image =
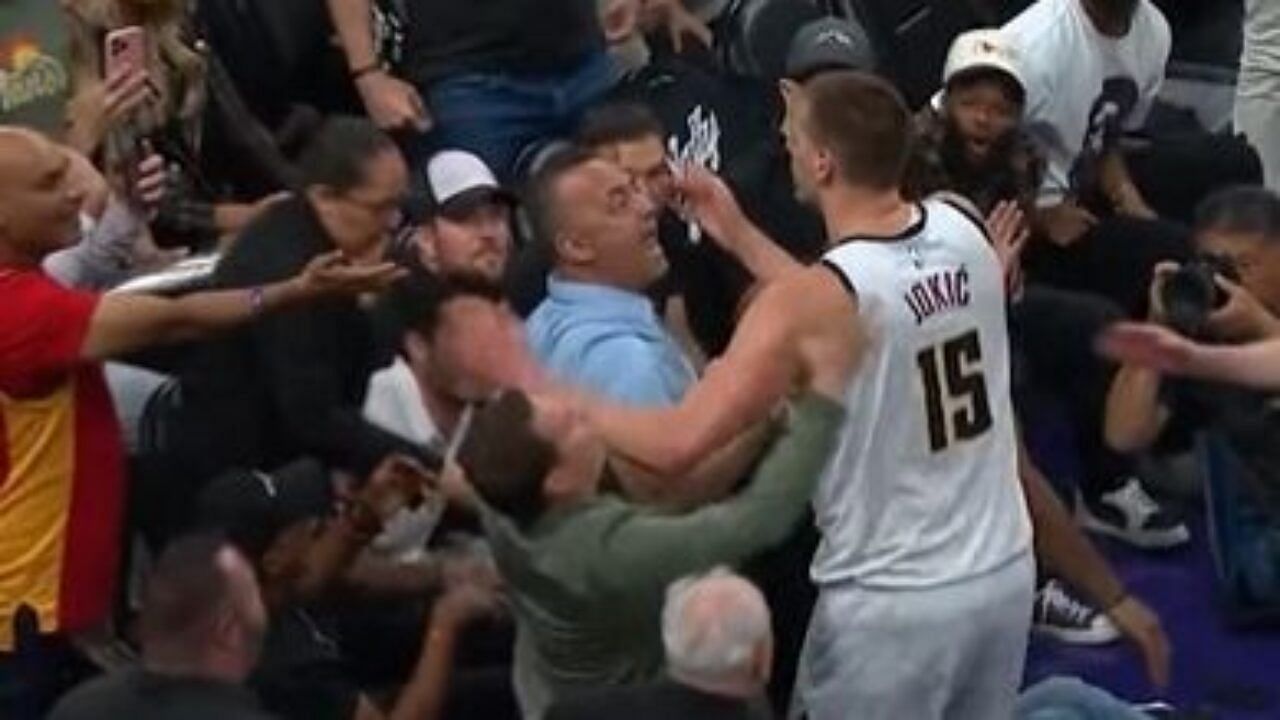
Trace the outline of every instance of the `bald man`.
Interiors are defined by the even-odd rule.
[[[101,362],[152,346],[194,338],[248,321],[259,314],[337,294],[380,289],[393,280],[397,272],[388,265],[349,267],[337,254],[319,258],[293,279],[261,287],[195,294],[175,300],[128,294],[102,295],[67,289],[53,281],[41,268],[46,257],[78,241],[83,191],[71,178],[71,159],[50,141],[29,131],[0,127],[0,298],[0,445],[0,676],[10,674],[16,643],[56,643],[55,638],[96,626],[107,617],[115,577],[124,486],[121,439],[101,371]],[[24,699],[23,710],[44,709],[38,697]],[[0,717],[11,715],[0,696]],[[27,686],[24,690],[40,695],[41,688]]]
[[[546,720],[585,720],[606,716],[620,720],[661,717],[667,720],[751,720],[773,717],[764,695],[773,663],[773,642],[769,609],[761,592],[750,582],[722,568],[707,574],[680,579],[669,587],[662,617],[662,630],[669,680],[658,684],[604,690],[569,698],[552,709]]]

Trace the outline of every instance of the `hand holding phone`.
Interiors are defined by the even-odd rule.
[[[147,51],[147,37],[145,29],[140,26],[128,26],[107,32],[104,42],[104,77],[109,78],[131,72],[138,73],[145,72]]]
[[[110,31],[104,41],[104,56],[103,69],[106,88],[105,107],[107,117],[115,121],[127,118],[148,99],[152,89],[147,72],[147,38],[145,30],[137,25]]]

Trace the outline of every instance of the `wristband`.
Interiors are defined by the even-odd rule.
[[[248,291],[248,295],[251,311],[254,316],[261,315],[265,309],[265,292],[263,287],[259,286],[255,286]]]

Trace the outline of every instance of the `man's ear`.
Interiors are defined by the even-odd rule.
[[[815,155],[814,179],[821,185],[828,185],[835,179],[836,173],[836,167],[834,159],[829,151],[821,148]]]
[[[436,233],[429,223],[424,223],[415,230],[415,240],[418,253],[418,257],[424,268],[434,272],[439,271],[439,254]]]
[[[544,499],[551,500],[562,497],[571,492],[575,488],[569,475],[563,470],[559,468],[553,468],[547,475],[543,482],[542,491],[542,495]]]
[[[554,243],[557,257],[568,264],[575,265],[589,264],[595,261],[597,254],[595,244],[576,233],[561,232],[555,236]]]
[[[411,329],[404,333],[403,346],[405,351],[409,358],[411,365],[418,367],[430,363],[430,346],[427,340],[415,329]]]

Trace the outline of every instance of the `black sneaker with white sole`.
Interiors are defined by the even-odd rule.
[[[1117,538],[1137,547],[1147,549],[1166,549],[1187,543],[1190,538],[1189,530],[1177,515],[1163,507],[1146,492],[1138,478],[1131,477],[1118,489],[1093,500],[1081,498],[1077,505],[1078,518],[1082,526],[1091,531]]]
[[[1114,642],[1120,637],[1119,631],[1105,614],[1078,599],[1058,580],[1049,580],[1037,592],[1033,610],[1033,630],[1069,644],[1080,645],[1099,645]]]

